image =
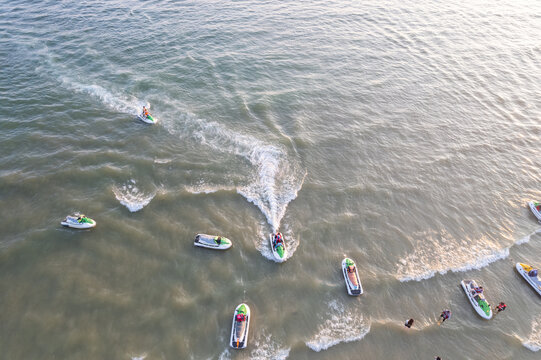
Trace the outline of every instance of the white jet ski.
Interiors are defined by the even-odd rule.
[[[282,234],[278,232],[278,233],[274,234],[270,234],[269,237],[271,249],[274,256],[277,261],[282,262],[286,259],[287,255],[287,251],[285,243],[285,240]]]
[[[61,220],[61,225],[68,227],[79,229],[85,229],[92,228],[96,226],[96,222],[94,220],[87,217],[83,214],[75,213],[75,214],[68,216],[62,221]]]
[[[224,250],[228,249],[232,246],[232,242],[228,239],[224,237],[204,234],[197,234],[194,240],[194,245],[200,247],[220,250]]]
[[[489,303],[486,300],[482,292],[482,288],[478,287],[477,283],[473,280],[462,280],[461,284],[470,302],[477,313],[483,318],[488,320],[492,318],[493,313]]]
[[[531,266],[526,264],[520,263],[516,263],[516,268],[517,270],[536,291],[540,296],[541,294],[541,280],[539,277],[538,273],[538,269],[535,269]]]
[[[541,203],[532,201],[531,200],[528,204],[532,212],[539,222],[541,223]]]
[[[363,290],[357,268],[355,263],[352,259],[346,258],[342,262],[342,270],[347,289],[349,295],[356,296],[363,294]]]
[[[250,309],[247,304],[241,303],[235,310],[233,318],[231,333],[230,345],[232,348],[241,349],[245,348],[247,346],[247,342],[249,330],[250,320]]]
[[[138,116],[139,119],[146,123],[151,124],[155,124],[159,121],[151,115],[150,114],[146,116],[142,113],[141,112]]]

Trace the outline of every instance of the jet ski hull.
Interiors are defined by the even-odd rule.
[[[219,237],[214,235],[201,234],[197,234],[194,240],[194,246],[218,250],[227,250],[232,246],[232,242],[228,239],[224,237],[221,237],[221,242],[219,245],[215,240]]]
[[[76,217],[68,216],[62,222],[61,220],[61,225],[67,227],[78,229],[87,229],[92,228],[96,226],[96,222],[92,219],[88,218],[86,219],[90,222],[83,222],[79,223]]]
[[[471,286],[477,287],[477,283],[473,280],[462,280],[461,283],[463,289],[472,306],[479,316],[487,320],[491,319],[493,314],[489,304],[486,300],[482,294],[472,294]],[[475,298],[475,296],[479,296],[480,299],[484,300],[489,310],[488,314],[483,310],[479,303]]]
[[[142,115],[144,114],[139,114],[138,117],[140,120],[148,124],[156,124],[158,122],[156,118],[155,118],[151,115],[147,116],[149,117]]]
[[[541,281],[539,281],[537,277],[533,278],[528,275],[528,273],[532,268],[532,267],[526,264],[520,263],[516,263],[516,268],[517,270],[528,283],[540,296],[541,294]]]
[[[242,349],[246,348],[248,339],[250,320],[251,320],[250,309],[247,304],[242,303],[237,306],[234,312],[231,331],[230,346],[236,349]],[[238,313],[244,313],[245,317],[245,322],[244,326],[237,326],[236,317]],[[237,328],[242,328],[241,332],[237,333]]]
[[[528,204],[532,212],[539,222],[541,223],[541,213],[538,209],[537,211],[536,205],[537,203],[533,201],[529,201]]]
[[[344,258],[342,262],[342,270],[348,294],[352,296],[358,296],[363,294],[363,290],[358,271],[357,267],[354,261],[348,258]],[[347,270],[348,264],[348,259],[355,267],[355,271],[354,275],[357,281],[357,285],[353,283],[348,274]]]

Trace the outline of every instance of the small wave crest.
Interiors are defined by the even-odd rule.
[[[414,280],[419,281],[433,277],[437,273],[444,274],[449,271],[460,272],[475,269],[479,269],[489,264],[509,256],[509,248],[498,248],[498,245],[485,238],[474,241],[465,240],[461,241],[454,239],[448,234],[444,233],[439,235],[425,233],[415,237],[421,238],[413,252],[409,254],[404,258],[399,261],[396,277],[402,282]]]
[[[154,197],[157,193],[148,194],[142,193],[136,185],[136,181],[132,179],[119,187],[113,187],[113,192],[117,200],[123,205],[131,212],[136,212],[140,210],[150,203],[150,202]]]
[[[517,241],[514,245],[518,245],[526,243],[530,241],[532,236],[536,235],[537,234],[541,234],[541,229],[539,229],[535,231]]]
[[[370,332],[370,324],[360,313],[346,310],[344,306],[334,300],[329,303],[329,313],[332,314],[323,324],[319,326],[318,331],[306,344],[309,348],[317,352],[327,349],[342,342],[349,342],[361,340]]]
[[[541,317],[537,316],[539,317],[533,319],[531,327],[531,331],[529,336],[527,340],[523,342],[523,345],[530,350],[534,352],[541,350]]]

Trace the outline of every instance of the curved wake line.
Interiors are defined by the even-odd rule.
[[[538,315],[537,317],[533,319],[531,326],[531,331],[529,337],[526,341],[522,341],[523,346],[534,352],[541,350],[541,319]]]
[[[318,327],[318,332],[310,340],[305,342],[308,347],[314,351],[319,352],[327,349],[340,343],[344,343],[358,341],[364,338],[370,331],[371,327],[370,323],[365,320],[362,315],[355,312],[347,311],[344,306],[340,305],[334,300],[329,303],[330,314],[332,313],[331,317]]]
[[[413,280],[418,281],[428,279],[435,276],[436,273],[443,275],[450,271],[453,272],[464,272],[469,270],[480,269],[492,263],[505,258],[509,256],[509,248],[505,248],[501,250],[496,250],[485,256],[486,257],[481,256],[471,261],[461,265],[454,267],[447,268],[440,270],[426,270],[420,273],[422,274],[410,275],[397,275],[398,280],[401,282],[405,282]]]
[[[136,212],[142,209],[149,204],[151,200],[155,197],[156,193],[155,192],[151,194],[147,195],[139,191],[138,187],[136,186],[136,182],[132,179],[121,187],[114,187],[113,192],[117,200],[123,205],[131,212]]]
[[[254,170],[253,179],[248,185],[237,188],[237,192],[259,208],[266,218],[273,231],[277,231],[289,203],[296,198],[299,191],[302,187],[306,173],[296,161],[291,161],[285,148],[279,144],[269,144],[252,136],[238,133],[227,128],[223,125],[213,121],[206,121],[186,114],[183,118],[185,124],[177,131],[176,124],[164,124],[170,133],[187,132],[201,143],[219,152],[232,154],[247,160]]]
[[[435,243],[431,244],[431,248],[427,252],[424,247],[415,251],[399,261],[396,277],[400,282],[415,281],[425,280],[433,277],[438,273],[443,275],[450,271],[453,272],[462,272],[479,269],[485,267],[494,262],[507,258],[513,246],[523,244],[529,242],[532,236],[536,234],[541,233],[541,229],[539,229],[519,240],[510,246],[505,248],[494,250],[476,244],[458,247],[450,245],[442,245]],[[454,265],[451,263],[457,259],[465,258],[465,263]]]

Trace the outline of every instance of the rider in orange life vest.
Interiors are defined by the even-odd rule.
[[[148,117],[150,114],[148,110],[144,105],[143,107],[143,113],[142,111],[143,116]]]

